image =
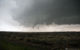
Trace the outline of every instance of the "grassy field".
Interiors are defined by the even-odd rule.
[[[28,46],[30,45],[26,46],[28,45],[15,44],[3,41],[0,42],[3,50],[44,50],[48,50],[46,48],[42,48],[41,46],[41,49],[40,48],[39,46]]]
[[[0,42],[1,50],[61,50],[59,49],[64,50],[66,48],[80,48],[80,32],[35,32],[31,33],[27,32],[28,33],[18,32],[0,32]]]

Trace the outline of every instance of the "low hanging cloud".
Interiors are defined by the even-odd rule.
[[[52,24],[50,25],[40,25],[39,27],[39,25],[35,27],[34,26],[34,30],[33,28],[29,31],[34,32],[53,32],[66,31],[80,31],[80,25],[76,24],[77,25],[62,25]]]
[[[15,17],[14,19],[20,23],[21,23],[21,25],[27,26],[31,26],[39,24],[43,24],[46,23],[48,25],[53,23],[60,24],[60,25],[63,24],[80,24],[80,19],[79,21],[80,17],[80,5],[79,7],[80,3],[79,4],[80,1],[78,0],[32,0],[34,1],[30,0],[22,0],[26,2],[25,3],[23,2],[17,2],[20,3],[24,3],[20,5],[24,5],[26,7],[20,6],[19,10],[22,12],[19,12],[20,14],[16,16]],[[27,3],[29,4],[24,4]]]
[[[20,26],[16,27],[20,29],[18,30],[11,30],[13,31],[26,32],[61,32],[59,31],[63,32],[66,31],[64,32],[72,31],[76,31],[74,32],[80,31],[80,25],[79,24],[73,25],[59,25],[55,24],[47,25],[43,24],[45,25],[38,25],[34,27],[28,27]]]
[[[51,0],[52,1],[46,0],[0,0],[0,31],[12,31],[27,32],[47,32],[62,31],[80,31],[80,22],[79,24],[80,20],[78,19],[80,19],[79,15],[79,11],[76,10],[80,10],[78,8],[76,5],[77,8],[75,8],[75,6],[72,6],[74,2],[72,2],[70,1],[72,7],[70,8],[69,9],[70,5],[68,8],[68,5],[66,5],[68,9],[69,10],[66,9],[63,4],[60,4],[63,3],[65,2],[62,0],[63,2],[60,1],[61,2],[59,3],[60,2],[57,0],[58,1],[54,0],[55,1]],[[64,11],[63,8],[63,6],[64,7]],[[70,9],[73,8],[72,10]],[[55,6],[52,6],[53,5]]]

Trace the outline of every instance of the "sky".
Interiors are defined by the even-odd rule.
[[[78,0],[0,0],[0,31],[19,31],[23,32],[21,31],[26,32],[47,32],[62,31],[80,31],[80,5],[79,7],[80,3],[79,3],[80,1]]]

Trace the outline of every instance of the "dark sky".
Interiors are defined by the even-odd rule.
[[[43,23],[48,24],[54,23],[59,24],[80,24],[80,0],[34,0],[34,4],[33,4],[32,8],[31,8],[27,10],[27,5],[25,8],[18,16],[20,16],[14,19],[19,22],[21,24],[27,26],[41,24],[45,24]]]

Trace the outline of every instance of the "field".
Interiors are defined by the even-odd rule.
[[[80,50],[80,32],[0,32],[0,50],[65,50],[66,48],[71,49],[69,48],[73,49],[76,48],[76,50],[79,49]]]

